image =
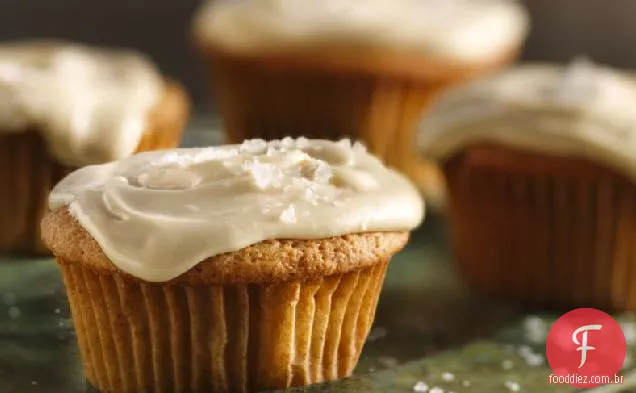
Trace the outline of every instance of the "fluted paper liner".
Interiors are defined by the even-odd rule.
[[[470,285],[485,293],[514,300],[531,306],[563,308],[594,307],[610,310],[636,310],[636,193],[636,187],[633,182],[610,170],[583,160],[553,157],[498,148],[474,148],[454,158],[445,167],[449,188],[453,241],[460,272]]]
[[[193,393],[250,392],[310,384],[349,376],[354,368],[373,321],[379,294],[388,263],[384,261],[360,270],[311,281],[266,285],[188,286],[145,283],[119,275],[101,273],[91,268],[58,260],[62,270],[87,378],[99,390],[114,393],[143,392],[189,392]]]
[[[75,169],[62,165],[51,156],[43,139],[36,131],[0,134],[0,165],[4,187],[0,193],[0,252],[7,252],[27,254],[49,254],[48,250],[40,241],[40,222],[47,209],[49,192],[60,180]],[[137,149],[137,152],[177,147],[187,116],[187,101],[180,89],[176,96],[183,101],[172,107],[174,103],[168,103],[167,113],[157,114],[153,120],[150,129],[144,133]]]
[[[451,75],[446,68],[425,77],[398,75],[379,72],[351,72],[330,68],[305,68],[289,65],[281,70],[278,66],[266,67],[260,62],[203,49],[209,73],[213,78],[213,88],[218,98],[228,143],[238,143],[251,138],[278,139],[289,136],[325,139],[337,139],[345,137],[363,140],[370,150],[387,164],[405,173],[436,203],[444,189],[442,173],[436,165],[420,157],[413,145],[415,129],[425,110],[442,90],[507,64],[515,57],[509,53],[488,67],[476,66],[472,69],[467,67]]]

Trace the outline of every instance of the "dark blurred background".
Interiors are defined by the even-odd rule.
[[[0,0],[0,41],[30,38],[63,38],[99,45],[131,47],[142,51],[151,56],[159,65],[163,72],[179,80],[185,84],[194,98],[198,111],[208,111],[213,107],[204,85],[202,73],[190,43],[189,26],[191,18],[199,4],[198,0]],[[526,0],[534,24],[523,58],[531,60],[565,61],[579,55],[586,55],[599,62],[626,68],[636,67],[636,25],[633,20],[636,15],[636,0]]]

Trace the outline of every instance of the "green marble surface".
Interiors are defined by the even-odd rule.
[[[463,289],[457,280],[450,261],[443,219],[434,215],[428,219],[425,226],[414,234],[411,244],[392,263],[382,295],[375,323],[355,376],[344,381],[296,390],[300,392],[413,392],[415,386],[440,387],[445,393],[552,392],[577,392],[574,388],[563,385],[548,385],[547,379],[550,372],[543,355],[544,335],[555,315],[528,315],[509,306],[476,296]],[[57,267],[51,259],[10,259],[0,258],[0,393],[44,392],[76,393],[91,391],[84,380],[68,307]],[[621,316],[629,342],[636,336],[636,318]],[[618,390],[613,386],[600,391],[636,392],[625,385]],[[629,377],[630,370],[628,366],[623,372]],[[633,346],[629,356],[636,356]]]
[[[430,393],[575,392],[579,390],[565,385],[548,385],[550,371],[544,359],[544,335],[557,314],[532,315],[507,305],[477,296],[461,286],[453,269],[444,220],[441,216],[429,215],[423,228],[414,233],[411,243],[392,262],[382,294],[375,323],[354,377],[343,381],[294,390],[298,392],[375,392],[390,393],[424,391],[426,385]],[[60,276],[52,259],[21,259],[0,257],[0,393],[77,393],[91,391],[84,379],[69,311]],[[631,367],[631,358],[636,359],[636,317],[620,316],[629,344],[629,359],[623,372],[627,384],[597,389],[595,393],[636,392],[636,377]],[[206,145],[219,136],[191,134],[186,145]]]

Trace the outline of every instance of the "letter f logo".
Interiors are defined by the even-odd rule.
[[[601,330],[603,325],[587,325],[579,328],[575,330],[572,336],[573,342],[577,345],[581,345],[577,349],[577,351],[581,351],[581,362],[578,368],[582,368],[586,362],[587,358],[587,351],[595,350],[596,348],[588,345],[588,331],[593,330]],[[577,337],[578,334],[582,332],[582,339],[580,343]]]

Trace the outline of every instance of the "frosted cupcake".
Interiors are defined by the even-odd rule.
[[[0,45],[0,169],[3,187],[0,195],[0,252],[41,253],[46,249],[40,244],[39,225],[46,208],[48,194],[53,186],[73,168],[115,160],[128,156],[137,151],[177,147],[189,110],[189,100],[179,84],[163,79],[152,63],[140,54],[124,51],[101,50],[69,43],[48,41],[16,43]]]
[[[528,29],[527,14],[520,4],[505,0],[378,0],[369,1],[331,0],[326,1],[247,0],[209,2],[199,13],[193,26],[196,42],[209,70],[230,142],[235,143],[251,137],[279,138],[287,134],[331,139],[347,136],[363,139],[371,150],[388,164],[402,170],[433,196],[437,196],[440,184],[438,169],[424,163],[413,151],[413,130],[423,110],[439,91],[506,65],[514,59],[523,43]]]
[[[456,255],[461,271],[469,283],[482,291],[535,305],[567,308],[592,306],[609,309],[636,310],[636,255],[634,247],[636,223],[636,85],[630,75],[583,61],[567,66],[529,64],[456,90],[444,97],[433,109],[423,125],[420,142],[424,154],[436,158],[443,165],[449,188],[450,206]]]
[[[52,249],[63,274],[87,378],[94,385],[105,392],[253,392],[314,383],[348,376],[354,368],[370,328],[387,266],[392,256],[406,244],[410,231],[422,221],[423,205],[418,192],[404,177],[385,167],[359,145],[316,140],[288,139],[277,141],[250,140],[241,145],[144,153],[110,164],[82,168],[61,181],[51,193],[50,210],[43,220],[43,240]]]

